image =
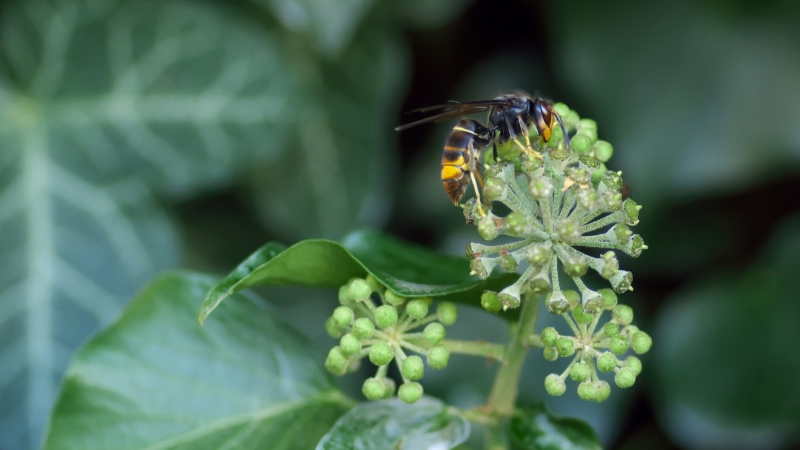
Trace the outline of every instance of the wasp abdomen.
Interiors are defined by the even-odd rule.
[[[477,145],[481,142],[480,133],[486,129],[474,120],[466,119],[461,119],[453,129],[445,144],[442,159],[441,179],[446,193],[454,204],[458,205],[470,181],[470,172],[472,168],[472,161],[470,153],[470,149],[478,150]]]

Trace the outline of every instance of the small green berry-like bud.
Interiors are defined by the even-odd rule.
[[[386,388],[382,380],[375,378],[369,378],[365,380],[362,386],[362,392],[365,397],[369,400],[377,400],[383,398]]]
[[[624,293],[632,289],[632,273],[626,271],[620,270],[609,280],[611,284],[613,289],[618,293]]]
[[[558,334],[554,327],[548,327],[543,329],[540,335],[542,342],[545,346],[550,347],[555,345],[558,338]]]
[[[497,237],[499,232],[498,227],[494,219],[489,215],[481,218],[478,222],[478,232],[481,237],[486,240],[491,240]]]
[[[615,369],[617,363],[617,359],[615,355],[609,352],[605,352],[596,359],[597,368],[602,372],[609,372]]]
[[[598,204],[598,197],[597,192],[591,189],[580,189],[577,194],[577,202],[580,207],[585,210],[589,211],[593,211],[597,208]]]
[[[534,198],[539,199],[544,199],[549,197],[553,194],[554,190],[554,183],[550,178],[546,177],[536,177],[531,180],[528,187],[531,194]]]
[[[623,184],[621,176],[621,172],[607,171],[605,172],[601,180],[601,184],[605,186],[609,191],[619,192]]]
[[[630,221],[635,224],[638,221],[639,211],[641,208],[641,206],[637,205],[635,201],[629,198],[623,202],[623,208]]]
[[[344,285],[339,288],[338,295],[338,299],[340,304],[343,305],[347,305],[353,302],[349,295],[349,285]]]
[[[353,280],[349,283],[348,290],[348,295],[352,300],[357,301],[363,300],[369,297],[372,293],[372,289],[368,283],[363,279],[358,278]]]
[[[619,370],[615,376],[614,380],[617,386],[621,388],[626,388],[630,387],[634,384],[636,379],[636,375],[633,370],[629,367],[624,367]]]
[[[573,150],[579,154],[583,154],[589,151],[589,150],[594,143],[596,139],[596,135],[582,131],[573,136],[570,142]]]
[[[638,375],[642,370],[642,364],[639,358],[631,355],[627,357],[625,361],[628,367],[633,370],[634,374],[638,376]]]
[[[613,308],[617,305],[617,297],[616,293],[612,290],[607,288],[604,288],[597,291],[603,296],[604,302],[604,309],[609,310]]]
[[[553,108],[555,112],[562,116],[562,120],[565,120],[565,116],[570,112],[570,108],[565,104],[561,102],[560,102],[553,104]]]
[[[582,228],[577,219],[573,217],[574,218],[566,218],[558,221],[556,225],[555,230],[560,240],[567,243],[573,243],[582,237]]]
[[[591,323],[594,319],[594,315],[584,310],[583,304],[577,304],[572,310],[572,315],[576,322],[580,324],[587,324]]]
[[[647,333],[639,331],[633,334],[631,338],[632,347],[635,353],[640,354],[646,353],[651,348],[652,344],[652,339]]]
[[[377,308],[376,308],[374,313],[376,322],[379,328],[388,328],[393,326],[397,323],[398,317],[396,308],[390,305],[383,305]]]
[[[609,348],[613,353],[617,354],[621,354],[625,353],[628,349],[629,343],[628,339],[624,336],[620,335],[617,335],[610,338],[609,343]]]
[[[588,263],[587,259],[584,255],[580,254],[570,254],[562,260],[564,268],[565,273],[572,277],[580,277],[586,274],[588,267]]]
[[[384,394],[382,398],[385,399],[391,398],[394,394],[396,387],[395,381],[390,378],[385,378],[383,379],[384,389],[385,389]]]
[[[427,325],[423,332],[424,338],[430,343],[434,345],[439,343],[445,338],[446,332],[444,326],[439,323],[432,323]]]
[[[594,131],[596,134],[597,128],[597,122],[591,119],[581,119],[578,124],[578,128],[582,130],[585,129],[590,129]]]
[[[471,275],[475,275],[481,279],[487,279],[490,273],[489,268],[487,268],[484,262],[484,258],[479,257],[474,259],[470,260],[470,265]],[[490,261],[491,261],[491,258],[486,258]]]
[[[531,265],[537,267],[544,267],[550,260],[551,255],[551,251],[544,247],[540,245],[535,245],[529,249],[526,255],[526,261]]]
[[[457,308],[453,303],[447,302],[441,302],[438,306],[437,313],[439,320],[443,325],[448,326],[452,325],[457,319],[458,315]]]
[[[611,337],[615,336],[619,334],[620,330],[618,325],[612,322],[609,322],[605,324],[603,328],[603,332],[606,337]]]
[[[643,250],[648,248],[644,243],[642,238],[638,235],[633,235],[627,244],[627,251],[632,257],[636,258],[640,256]]]
[[[509,273],[517,270],[518,264],[515,258],[509,253],[501,255],[498,259],[498,263],[502,270]]]
[[[595,156],[598,160],[605,163],[610,160],[613,155],[613,148],[610,143],[602,140],[598,140],[593,147]]]
[[[574,308],[578,305],[580,304],[580,294],[577,292],[573,290],[565,290],[563,292],[570,306],[570,308]]]
[[[485,291],[481,297],[481,306],[487,311],[493,313],[500,311],[502,307],[499,301],[496,293],[491,291]]]
[[[498,294],[497,298],[503,310],[512,309],[519,307],[521,300],[518,296],[513,294],[509,292],[509,288],[506,288]]]
[[[582,292],[581,297],[584,309],[588,314],[594,315],[597,313],[602,311],[604,302],[602,295],[594,291],[593,291],[587,289]]]
[[[624,223],[618,223],[613,227],[618,243],[624,246],[628,242],[633,233],[628,226]]]
[[[585,363],[581,362],[572,366],[570,373],[570,377],[575,381],[580,382],[585,381],[589,379],[591,375],[591,368]]]
[[[585,154],[578,157],[579,162],[588,167],[592,171],[598,168],[602,165],[600,161],[590,154]],[[597,183],[592,179],[592,183],[596,185]]]
[[[566,147],[562,146],[558,146],[549,151],[549,155],[553,160],[558,161],[563,161],[569,158],[571,154]]]
[[[352,331],[356,338],[361,339],[367,339],[371,337],[374,331],[375,327],[373,323],[370,319],[366,318],[360,318],[355,320],[353,324]]]
[[[428,311],[428,306],[426,302],[422,300],[416,299],[410,301],[406,307],[406,313],[410,316],[415,319],[422,319],[427,315]]]
[[[392,291],[387,289],[384,294],[384,298],[385,302],[391,305],[398,306],[402,305],[406,300],[406,298],[400,296]]]
[[[550,374],[546,376],[544,383],[547,393],[553,396],[559,396],[563,394],[566,390],[566,386],[563,380],[556,374]]]
[[[591,179],[593,186],[598,187],[601,180],[607,169],[604,163],[600,163],[598,168],[591,173]]]
[[[394,358],[394,354],[391,348],[385,343],[380,342],[373,345],[370,349],[369,358],[372,363],[378,366],[382,366],[388,364]]]
[[[373,292],[382,292],[385,288],[373,275],[369,274],[368,274],[365,279],[365,280],[370,287]]]
[[[597,396],[597,386],[589,381],[585,381],[580,383],[577,390],[579,397],[585,400],[596,400]]]
[[[619,262],[615,255],[613,251],[608,251],[603,255],[601,260],[599,260],[600,265],[596,263],[592,266],[595,270],[599,269],[599,274],[605,279],[611,279],[619,270]]]
[[[559,358],[557,357],[559,356],[556,347],[552,346],[554,347],[548,347],[544,348],[543,352],[543,356],[546,360],[550,361],[554,361]]]
[[[606,381],[600,381],[595,384],[597,388],[597,394],[594,401],[601,402],[607,399],[610,395],[611,391],[610,386]]]
[[[325,366],[327,370],[336,375],[343,375],[346,371],[348,363],[348,359],[343,353],[338,346],[334,347],[330,350],[325,362]]]
[[[483,191],[484,197],[488,200],[492,201],[497,200],[501,198],[506,188],[505,184],[502,179],[494,177],[487,179]]]
[[[506,230],[510,231],[514,235],[521,236],[524,232],[528,225],[526,217],[520,212],[515,211],[508,214],[505,218],[504,223]]]
[[[531,158],[522,162],[521,167],[522,172],[529,174],[533,173],[539,169],[543,166],[543,162],[540,160],[535,158]],[[551,140],[548,144],[552,143],[555,140],[552,137]]]
[[[551,288],[549,274],[545,272],[540,272],[530,279],[527,284],[527,288],[532,292],[540,294],[550,292]]]
[[[442,369],[446,367],[449,361],[450,351],[443,346],[437,345],[431,348],[428,355],[427,360],[429,366],[434,369]]]
[[[353,310],[346,306],[338,306],[334,311],[332,316],[334,324],[340,327],[344,327],[348,326],[352,323],[354,316]]]
[[[419,383],[415,382],[408,382],[401,385],[398,391],[398,397],[406,403],[410,404],[414,403],[420,399],[423,393],[423,387]]]
[[[337,326],[335,322],[333,317],[329,317],[325,322],[325,327],[327,334],[333,338],[339,338],[343,332],[341,328]]]
[[[571,339],[564,337],[559,337],[556,344],[557,348],[559,354],[563,357],[571,356],[574,352],[574,343]]]
[[[411,380],[417,380],[422,378],[424,374],[424,365],[422,360],[419,356],[413,355],[405,359],[402,364],[401,372],[404,377]]]
[[[562,314],[570,309],[570,305],[565,296],[563,292],[559,290],[560,291],[553,291],[547,294],[545,298],[545,303],[548,310],[549,311],[554,314]]]
[[[613,309],[612,314],[612,320],[616,323],[620,325],[627,325],[631,323],[633,319],[633,311],[631,307],[627,305],[619,304]]]
[[[345,356],[349,356],[354,354],[358,352],[361,348],[361,344],[359,340],[352,333],[347,333],[341,338],[339,346],[342,352]]]

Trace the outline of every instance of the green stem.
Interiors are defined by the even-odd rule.
[[[488,408],[494,415],[502,417],[510,417],[513,413],[517,395],[519,380],[527,349],[527,341],[530,335],[534,333],[536,321],[540,305],[538,296],[526,295],[523,301],[522,310],[516,331],[508,347],[506,359],[497,372],[489,399]]]
[[[502,362],[505,359],[506,347],[505,345],[480,341],[448,340],[446,339],[439,343],[453,353],[484,357]],[[430,348],[431,344],[425,340],[423,336],[403,335],[406,342],[413,345],[425,348]]]

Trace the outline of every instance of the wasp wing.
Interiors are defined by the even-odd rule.
[[[490,109],[488,108],[476,108],[465,110],[448,111],[416,121],[396,127],[395,131],[403,131],[412,127],[422,124],[442,121],[460,117],[464,115],[487,111]]]
[[[411,111],[412,112],[425,112],[440,109],[444,110],[443,112],[423,119],[399,126],[394,129],[397,131],[402,131],[415,126],[422,124],[447,120],[470,114],[487,111],[494,106],[508,106],[510,102],[503,100],[490,100],[486,101],[455,103],[432,106]]]
[[[459,102],[451,101],[450,103],[431,106],[412,110],[405,114],[420,112],[426,112],[441,109],[448,111],[471,109],[477,107],[482,107],[486,109],[492,106],[510,106],[510,102],[507,100],[483,100],[485,101],[463,102]]]

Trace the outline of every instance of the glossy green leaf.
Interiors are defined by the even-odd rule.
[[[391,449],[396,450],[409,450],[430,449],[445,450],[453,448],[468,439],[470,428],[469,422],[454,410],[438,400],[430,397],[424,397],[416,403],[409,405],[396,398],[360,404],[339,419],[329,433],[324,436],[317,446],[317,450]]]
[[[517,449],[534,450],[601,450],[602,448],[596,434],[586,422],[572,418],[553,416],[542,403],[516,410],[508,425],[508,436]]]
[[[179,197],[228,182],[235,169],[243,167],[252,153],[275,154],[275,147],[263,143],[281,141],[285,127],[282,110],[296,88],[270,37],[227,10],[213,7],[209,2],[81,0],[58,2],[42,0],[9,1],[0,5],[0,254],[4,268],[0,291],[0,448],[17,450],[39,448],[40,436],[63,370],[73,351],[90,335],[113,320],[126,300],[158,270],[178,264],[179,244],[172,222],[159,206],[164,197]]]
[[[302,241],[279,253],[277,244],[269,243],[252,254],[220,283],[210,290],[200,310],[199,319],[201,324],[220,303],[235,292],[259,285],[291,285],[336,288],[344,284],[352,277],[362,277],[369,273],[397,294],[410,297],[433,296],[478,306],[480,294],[486,289],[497,290],[514,282],[517,274],[496,274],[483,281],[469,275],[469,264],[465,258],[438,254],[373,230],[360,230],[350,234],[340,243],[320,239]]]
[[[263,301],[243,295],[219,308],[214,318],[201,328],[193,318],[204,294],[216,280],[206,275],[186,272],[175,272],[160,276],[139,292],[115,323],[90,340],[75,356],[67,370],[64,383],[53,413],[44,448],[48,450],[67,449],[190,449],[194,450],[231,448],[311,449],[345,411],[350,403],[332,384],[325,372],[310,355],[306,344],[295,331],[283,324]]]

